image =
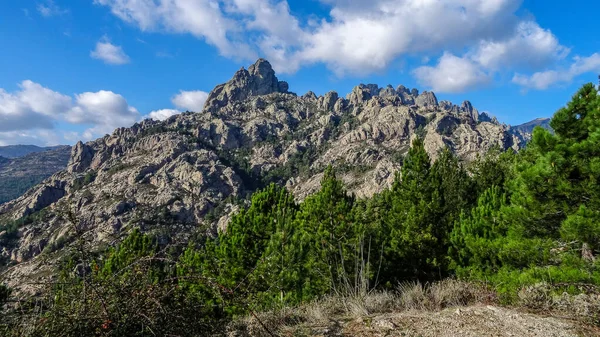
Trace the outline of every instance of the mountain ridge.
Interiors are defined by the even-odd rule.
[[[73,220],[67,214],[76,214],[76,227],[85,228],[92,247],[116,240],[130,228],[139,227],[147,231],[160,232],[165,240],[188,236],[196,230],[211,235],[225,228],[230,213],[240,207],[233,200],[242,200],[258,188],[272,182],[285,185],[299,200],[317,190],[326,167],[333,166],[350,191],[359,197],[370,196],[390,186],[413,139],[422,136],[428,153],[435,159],[440,149],[448,147],[467,163],[493,147],[518,150],[523,143],[507,126],[479,112],[467,100],[459,106],[447,101],[438,101],[434,93],[400,86],[396,87],[359,84],[344,98],[332,91],[322,96],[309,92],[301,96],[290,92],[288,83],[278,80],[268,61],[261,59],[247,69],[236,72],[230,81],[219,85],[210,93],[203,111],[173,116],[164,121],[145,120],[130,127],[116,129],[112,134],[87,143],[78,142],[72,149],[67,168],[55,174],[20,197],[0,206],[0,222],[45,213],[34,221],[19,228],[17,242],[3,248],[2,255],[11,266],[3,273],[10,286],[32,288],[20,281],[30,277],[31,270],[49,268],[72,238]]]
[[[517,136],[522,142],[527,142],[531,139],[533,131],[538,126],[552,131],[550,124],[551,118],[546,118],[540,117],[542,118],[537,118],[531,121],[514,126],[510,126],[510,132]]]
[[[30,188],[38,184],[55,173],[65,168],[68,162],[70,155],[71,146],[58,146],[56,147],[51,147],[41,151],[31,152],[18,157],[8,158],[0,156],[0,204],[11,200],[20,196]]]
[[[65,146],[65,145],[48,146],[44,147],[33,145],[18,144],[16,145],[12,145],[0,146],[0,157],[4,157],[10,159],[22,157],[32,153],[36,153],[55,150],[59,149]]]

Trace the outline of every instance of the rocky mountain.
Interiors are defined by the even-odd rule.
[[[0,152],[11,157],[0,156],[0,204],[16,198],[20,196],[30,188],[38,184],[55,173],[66,168],[70,156],[71,146],[63,146],[47,148],[41,148],[34,146],[25,146],[19,145],[12,147],[4,147],[0,148]]]
[[[279,81],[268,61],[261,59],[247,69],[242,68],[226,83],[217,86],[210,94],[203,111],[178,115],[161,122],[146,120],[91,142],[77,144],[73,147],[67,168],[55,174],[17,199],[0,206],[0,224],[12,224],[12,232],[0,229],[0,254],[7,260],[3,276],[10,286],[33,291],[27,280],[45,278],[47,271],[72,241],[76,231],[90,245],[97,246],[112,242],[133,226],[154,232],[166,240],[175,240],[195,232],[212,233],[226,225],[229,213],[237,208],[240,200],[267,183],[274,182],[284,185],[300,199],[317,190],[325,167],[332,165],[351,191],[360,197],[377,193],[391,184],[413,139],[418,136],[423,137],[428,152],[435,158],[441,148],[448,147],[464,160],[469,161],[494,146],[517,149],[521,141],[506,126],[480,113],[467,101],[459,105],[446,101],[438,101],[434,93],[398,86],[357,85],[345,98],[333,91],[319,97],[312,91],[300,96],[289,91],[288,83]]]
[[[29,154],[48,151],[64,149],[66,146],[61,146],[41,147],[33,145],[10,145],[8,146],[0,146],[0,157],[11,158],[16,158],[25,156]]]
[[[529,122],[514,126],[510,127],[510,132],[518,138],[524,142],[526,142],[531,139],[534,128],[538,126],[552,131],[550,124],[550,118],[537,118]]]

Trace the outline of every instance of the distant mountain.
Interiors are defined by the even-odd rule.
[[[59,149],[62,148],[64,149],[64,146],[42,147],[37,146],[33,145],[11,145],[7,146],[0,146],[0,157],[10,158],[8,159],[22,157],[29,154]]]
[[[19,145],[11,147],[3,147],[2,149],[10,148],[7,152],[13,155],[20,154],[31,150],[42,149],[42,150],[29,153],[18,157],[8,158],[0,155],[0,204],[16,198],[20,196],[30,188],[38,184],[47,178],[66,167],[70,156],[71,146],[61,146],[49,148],[42,148],[35,146]]]
[[[519,125],[509,127],[509,132],[525,142],[529,141],[531,139],[534,128],[538,126],[552,131],[550,124],[550,118],[537,118],[533,120]]]

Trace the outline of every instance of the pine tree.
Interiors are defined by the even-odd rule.
[[[304,200],[297,218],[296,225],[301,231],[299,235],[304,245],[309,246],[309,252],[306,256],[306,269],[310,278],[306,280],[311,287],[306,291],[313,296],[322,294],[339,284],[343,278],[352,273],[352,267],[355,262],[359,234],[363,229],[354,222],[353,215],[353,209],[355,201],[354,196],[349,196],[341,181],[337,179],[333,168],[330,166],[325,170],[320,191]]]
[[[263,190],[255,193],[252,197],[250,206],[232,217],[225,232],[220,233],[217,239],[213,242],[208,242],[201,257],[195,258],[192,252],[189,252],[192,265],[201,264],[201,267],[195,267],[196,270],[200,270],[206,277],[215,279],[218,285],[226,290],[227,296],[233,296],[235,301],[268,291],[272,285],[266,274],[257,271],[270,263],[272,257],[267,249],[273,238],[282,228],[286,228],[286,223],[291,222],[295,215],[297,208],[292,195],[283,188],[272,184]],[[242,306],[238,308],[235,304],[229,309],[234,312],[246,309]],[[268,270],[269,274],[274,271]]]
[[[438,190],[432,185],[431,170],[431,162],[429,156],[425,150],[422,140],[416,138],[405,159],[400,174],[397,175],[388,198],[391,206],[385,220],[384,231],[389,232],[390,241],[386,249],[386,263],[385,274],[389,281],[394,282],[404,279],[429,279],[438,273],[439,262],[435,253],[435,247],[438,243],[438,239],[435,234],[438,223],[439,205],[441,205],[441,196]]]
[[[595,240],[573,229],[579,227],[588,228],[583,232],[594,231],[592,223],[596,223],[596,211],[600,210],[600,188],[598,182],[600,175],[600,99],[593,85],[589,84],[579,90],[568,105],[557,112],[551,121],[555,134],[540,128],[535,129],[531,143],[523,154],[516,170],[518,172],[514,181],[511,212],[512,218],[525,237],[545,237],[560,238],[562,233],[566,239]]]
[[[450,236],[450,240],[452,244],[449,255],[453,260],[452,264],[454,268],[459,270],[459,273],[462,269],[491,270],[497,270],[500,266],[498,240],[506,236],[508,228],[502,219],[501,214],[502,207],[506,205],[506,195],[501,192],[501,188],[497,186],[492,186],[479,197],[478,204],[469,212],[463,211]]]

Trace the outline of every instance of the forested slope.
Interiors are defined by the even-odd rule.
[[[493,148],[469,162],[462,160],[446,146],[431,156],[423,136],[415,135],[407,152],[398,158],[402,165],[389,186],[370,196],[355,196],[340,178],[339,168],[327,164],[316,192],[297,199],[290,189],[271,181],[252,193],[248,201],[233,198],[228,205],[235,208],[222,231],[206,236],[210,221],[183,237],[166,235],[155,227],[179,224],[166,210],[155,217],[138,219],[140,225],[125,227],[126,239],[102,246],[96,244],[95,228],[78,219],[81,215],[66,207],[60,218],[73,229],[68,239],[39,255],[38,259],[59,256],[57,277],[47,279],[45,288],[35,300],[19,304],[19,311],[7,313],[6,334],[44,336],[77,336],[91,331],[100,336],[125,335],[132,336],[165,335],[196,336],[220,332],[233,318],[289,306],[298,306],[331,296],[361,301],[376,291],[397,292],[399,285],[456,278],[481,285],[495,304],[519,304],[534,310],[552,310],[560,304],[572,308],[572,314],[590,324],[599,324],[600,306],[597,298],[600,274],[597,256],[600,246],[600,98],[593,84],[583,86],[568,104],[556,112],[550,123],[554,133],[537,127],[528,146],[520,151]],[[10,226],[17,228],[45,221],[49,213],[34,213]],[[91,177],[80,189],[99,180],[100,175]]]

